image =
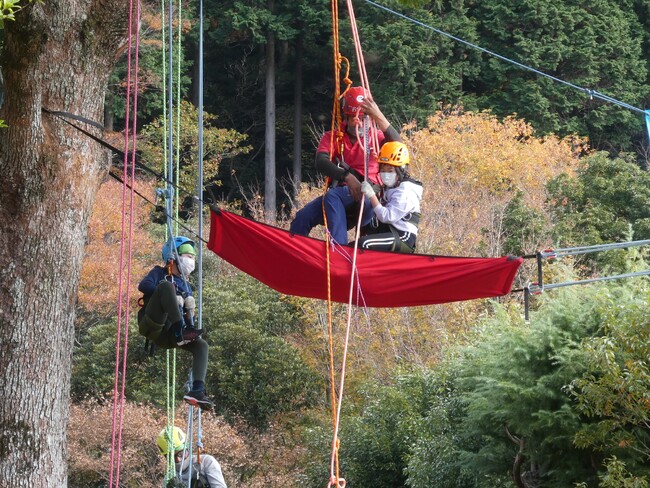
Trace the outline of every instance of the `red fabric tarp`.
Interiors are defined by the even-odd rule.
[[[509,293],[516,273],[523,259],[514,257],[488,258],[435,256],[358,250],[357,259],[358,280],[353,292],[353,303],[369,307],[407,307],[500,296]],[[211,212],[211,226],[208,248],[234,266],[283,294],[327,300],[326,242],[320,240],[291,234],[287,231],[241,217],[226,211]],[[349,300],[353,247],[339,247],[330,251],[331,269],[331,299],[346,304]],[[362,291],[357,301],[357,285]]]

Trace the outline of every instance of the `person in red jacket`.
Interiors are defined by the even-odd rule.
[[[322,207],[324,202],[329,232],[334,240],[341,245],[347,244],[348,214],[356,209],[364,195],[361,189],[361,182],[366,179],[375,186],[378,182],[378,165],[376,156],[371,155],[368,164],[368,175],[365,174],[365,152],[362,143],[363,133],[362,118],[366,115],[375,121],[379,130],[378,141],[380,145],[387,141],[401,141],[400,135],[383,114],[376,103],[363,87],[352,87],[344,94],[343,111],[345,118],[343,126],[343,151],[335,147],[330,160],[330,151],[332,140],[332,133],[328,130],[322,137],[316,152],[315,165],[316,169],[335,182],[325,195],[314,199],[298,211],[290,226],[290,231],[295,234],[307,236],[313,227],[324,224]],[[372,217],[372,209],[366,199],[362,221],[362,226],[367,225]]]

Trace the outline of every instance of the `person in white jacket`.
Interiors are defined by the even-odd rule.
[[[411,253],[415,252],[419,221],[421,213],[420,204],[423,193],[423,188],[421,182],[412,179],[408,172],[408,165],[410,161],[409,151],[406,145],[400,142],[388,142],[382,146],[378,159],[379,171],[383,190],[380,201],[371,184],[365,180],[362,184],[362,191],[369,199],[377,220],[365,228],[368,234],[359,238],[359,247],[363,249],[381,250],[405,253]]]
[[[192,455],[192,468],[190,473],[190,460],[189,451],[186,446],[186,435],[181,429],[174,426],[170,436],[169,428],[162,429],[157,439],[157,444],[161,452],[164,456],[168,455],[170,449],[173,449],[175,466],[176,480],[180,480],[183,486],[188,486],[188,479],[192,478],[190,486],[194,488],[227,488],[225,480],[219,463],[213,456],[205,454],[197,455]]]

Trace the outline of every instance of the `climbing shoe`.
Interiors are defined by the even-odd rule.
[[[179,331],[181,332],[176,334],[177,346],[185,345],[194,341],[199,338],[199,336],[203,333],[204,329],[199,329],[192,327],[184,327]]]
[[[191,405],[197,406],[203,410],[210,410],[214,407],[214,403],[207,397],[204,390],[192,390],[184,395],[184,400]]]

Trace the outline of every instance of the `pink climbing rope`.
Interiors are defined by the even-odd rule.
[[[356,57],[360,75],[361,85],[367,92],[372,97],[363,52],[361,45],[360,38],[353,6],[352,4],[352,0],[347,0],[347,4],[348,8]],[[371,123],[370,137],[371,143],[371,151],[375,157],[379,152],[379,142],[376,124],[373,120]]]
[[[137,133],[138,62],[139,44],[140,2],[136,0],[135,13],[135,47],[133,41],[134,9],[134,0],[130,0],[129,13],[126,106],[125,115],[123,175],[122,204],[122,218],[118,297],[118,310],[117,317],[115,374],[113,395],[112,438],[110,461],[109,488],[119,488],[119,483],[121,463],[121,453],[128,344],[129,320],[129,295],[128,288],[131,278],[131,266],[134,219],[134,199],[135,165]],[[130,165],[129,164],[129,135],[130,115],[133,111],[132,124],[132,145]],[[131,109],[132,64],[135,72],[133,79],[133,108]],[[124,290],[124,276],[125,256],[126,254],[126,294]],[[127,208],[127,187],[130,187],[130,196]],[[126,229],[127,212],[129,214],[128,223],[128,239]],[[131,55],[134,47],[134,62]],[[122,348],[122,335],[124,335],[124,340]],[[122,366],[120,375],[120,361]]]

